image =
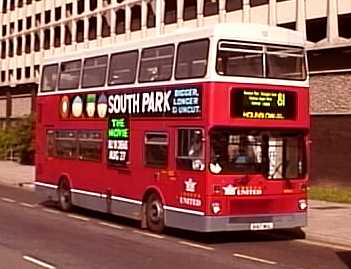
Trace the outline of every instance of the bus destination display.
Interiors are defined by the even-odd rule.
[[[277,91],[257,90],[249,89],[241,90],[233,89],[231,95],[231,116],[249,119],[271,119],[275,120],[294,119],[295,115],[295,95],[293,92]]]
[[[115,117],[117,116],[112,116],[108,118],[108,130],[107,137],[108,135],[107,146],[107,159],[109,164],[114,165],[126,165],[128,161],[129,155],[129,137],[130,133],[129,124],[129,118],[121,116]]]

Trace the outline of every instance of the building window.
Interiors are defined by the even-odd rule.
[[[21,68],[17,68],[16,71],[16,78],[17,80],[21,80],[22,74],[22,69]]]
[[[204,157],[204,152],[203,129],[190,129],[179,129],[177,133],[177,156],[176,158],[177,168],[189,170],[204,170],[205,166]]]
[[[1,82],[5,82],[6,78],[6,71],[1,71]]]
[[[31,17],[27,17],[26,20],[26,29],[30,29],[32,26],[32,17],[30,16]]]
[[[23,29],[23,20],[21,19],[22,20],[18,20],[18,32],[21,32]]]
[[[167,133],[145,133],[144,142],[144,156],[145,164],[146,166],[161,167],[167,167],[168,153],[168,137]]]
[[[218,14],[219,10],[219,1],[217,0],[205,0],[204,6],[204,10],[203,12],[204,16],[210,16]]]
[[[140,62],[139,82],[145,82],[162,81],[169,80],[172,75],[172,70],[174,54],[174,45],[167,45],[165,46],[155,47],[151,48],[143,49]]]
[[[7,32],[7,27],[8,26],[4,25],[2,27],[2,35],[3,37],[6,36]]]
[[[26,66],[28,67],[25,67],[25,78],[28,78],[26,79],[30,78],[30,68],[31,70],[30,66]]]

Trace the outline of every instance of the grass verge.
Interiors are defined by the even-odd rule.
[[[350,203],[351,205],[351,188],[343,187],[318,186],[311,186],[309,190],[309,198],[315,200],[322,200],[332,202],[346,203]]]

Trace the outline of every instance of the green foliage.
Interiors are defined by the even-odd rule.
[[[309,197],[310,199],[321,200],[332,202],[347,203],[351,203],[351,187],[347,188],[347,187],[324,186],[312,186],[309,191]]]
[[[4,130],[0,130],[0,159],[6,159],[10,156],[16,156],[20,163],[27,164],[32,164],[34,161],[34,143],[33,145],[34,137],[34,116],[32,115],[27,117],[19,119],[14,122],[13,126],[9,127]]]

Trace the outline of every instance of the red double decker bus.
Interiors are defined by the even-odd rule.
[[[49,59],[43,65],[41,83],[37,101],[36,150],[36,190],[46,198],[57,201],[63,210],[70,210],[74,205],[139,220],[143,226],[160,233],[166,226],[198,231],[222,231],[300,228],[306,224],[308,165],[309,97],[304,40],[301,34],[287,29],[258,25],[236,24],[219,24],[211,27],[184,29],[167,34],[146,38],[142,42],[133,40],[101,49],[89,50]]]

